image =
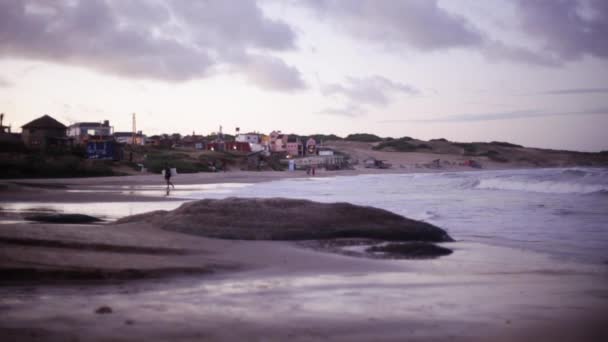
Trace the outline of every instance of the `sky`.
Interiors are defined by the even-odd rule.
[[[608,150],[608,1],[600,0],[258,0],[0,0],[0,110],[14,129],[46,113],[67,125],[76,122],[109,120],[115,131],[130,131],[132,114],[136,112],[137,128],[148,135],[163,133],[206,134],[220,130],[234,135],[235,129],[268,133],[273,130],[299,134],[330,133],[341,135],[364,132],[393,137],[408,136],[421,139],[444,138],[455,141],[506,141],[535,147],[589,151]]]

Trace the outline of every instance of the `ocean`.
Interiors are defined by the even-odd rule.
[[[83,213],[113,219],[158,209],[172,210],[187,200],[207,198],[246,197],[273,197],[300,198],[323,202],[345,202],[382,208],[414,219],[426,221],[445,229],[456,241],[481,243],[535,251],[562,259],[587,263],[608,263],[608,168],[553,168],[542,169],[402,174],[384,174],[345,176],[297,178],[254,184],[232,183],[179,185],[170,195],[184,201],[92,203],[4,203],[2,211],[21,211],[45,209],[71,213]],[[126,186],[122,192],[157,197],[164,195],[164,188],[157,186]],[[89,192],[117,191],[100,187]]]
[[[608,169],[592,168],[562,168],[558,169],[543,169],[405,174],[368,175],[289,179],[213,191],[193,192],[185,196],[192,199],[209,198],[222,198],[231,196],[300,198],[323,202],[345,202],[382,208],[415,219],[426,221],[444,229],[458,241],[471,241],[523,249],[549,254],[555,257],[593,263],[607,263],[608,257]]]

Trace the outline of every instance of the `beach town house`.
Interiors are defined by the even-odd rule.
[[[67,127],[47,114],[22,126],[22,132],[21,137],[26,147],[33,149],[46,150],[52,148],[60,148],[70,147],[72,139],[68,139],[66,135],[66,129]]]
[[[294,135],[290,135],[287,140],[286,147],[287,152],[290,157],[298,157],[303,155],[303,151],[304,151],[302,142],[301,142],[300,138]]]
[[[141,132],[143,131],[138,131],[138,132],[134,134],[133,132],[116,132],[112,135],[117,142],[126,144],[131,145],[145,145],[146,141],[146,136]]]
[[[282,134],[281,131],[272,131],[269,136],[270,136],[270,151],[273,152],[286,152],[287,150],[287,141],[288,137],[286,134]]]
[[[102,122],[81,122],[75,123],[67,127],[67,136],[74,139],[74,143],[79,144],[86,144],[88,141],[93,140],[102,141],[111,139],[112,132],[113,128],[109,124],[109,120],[105,120]]]

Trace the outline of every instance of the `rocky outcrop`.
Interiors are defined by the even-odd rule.
[[[343,238],[362,238],[392,241],[416,241],[439,242],[454,241],[445,231],[428,223],[410,219],[382,209],[354,205],[347,203],[321,203],[305,200],[278,198],[263,199],[253,198],[229,198],[220,200],[209,199],[189,202],[172,211],[159,211],[126,217],[117,221],[116,224],[143,222],[168,230],[214,238],[253,240],[309,240]]]

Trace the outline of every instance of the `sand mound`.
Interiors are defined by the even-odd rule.
[[[382,209],[359,206],[347,203],[321,203],[304,200],[277,198],[266,199],[246,198],[229,198],[220,200],[209,199],[189,202],[172,211],[158,211],[126,217],[117,221],[118,224],[138,222],[143,222],[168,230],[215,238],[253,240],[304,240],[346,238],[364,238],[394,241],[421,241],[440,242],[453,241],[451,237],[442,229],[427,223],[409,219]]]

